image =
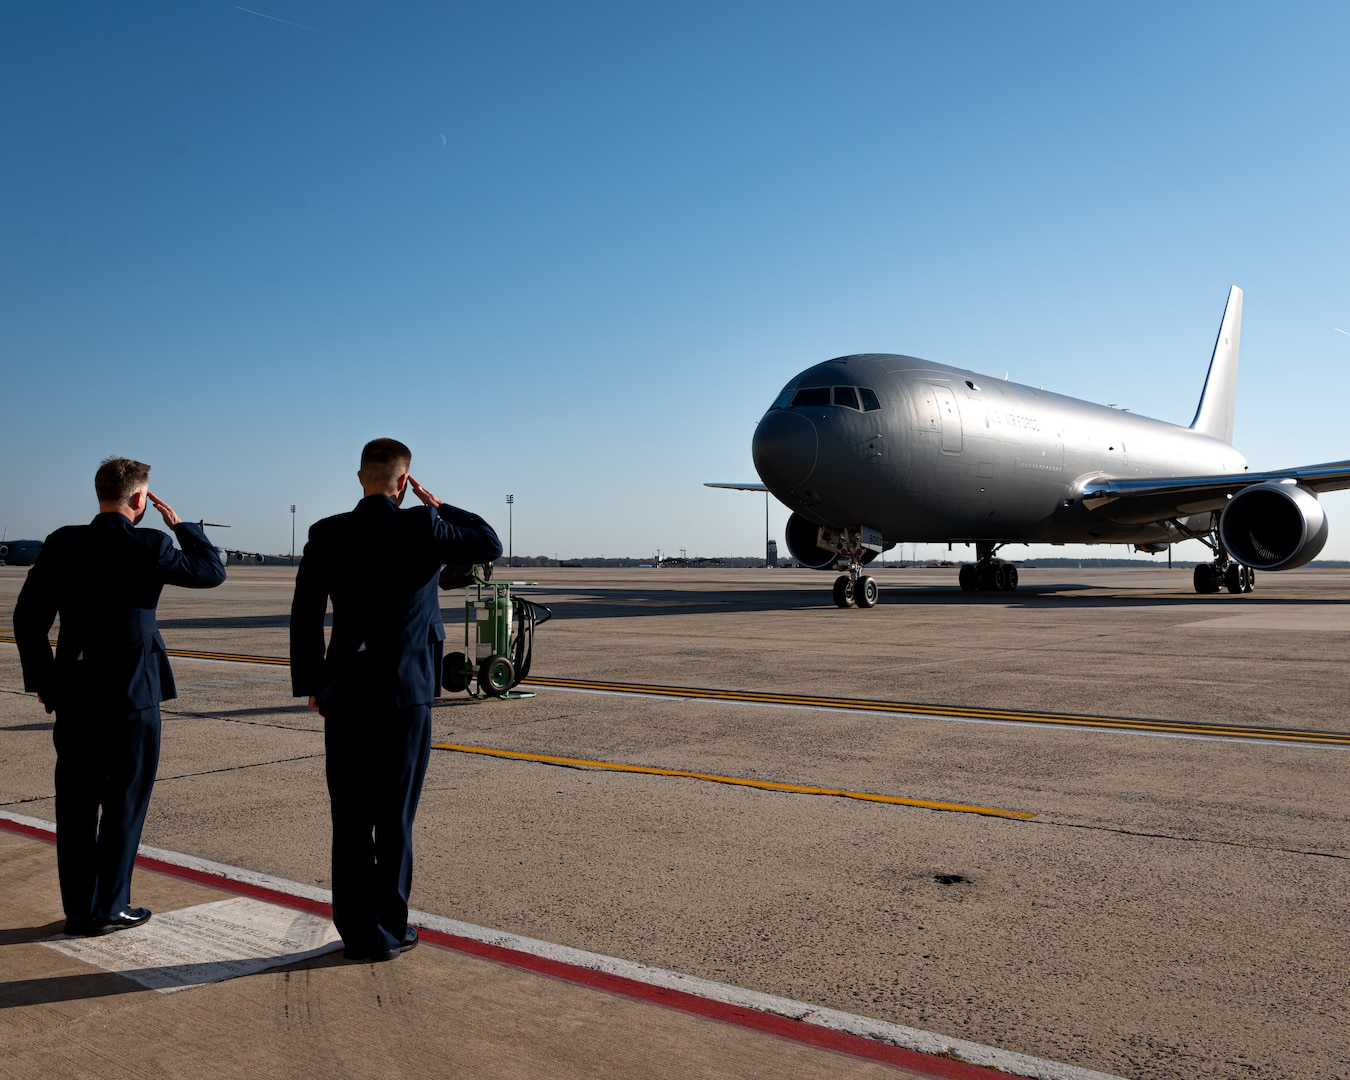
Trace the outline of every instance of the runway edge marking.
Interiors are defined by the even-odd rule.
[[[1124,1080],[1117,1076],[796,1001],[421,912],[411,910],[410,917],[427,943],[575,984],[666,1007],[855,1057],[890,1064],[940,1080]],[[137,866],[221,890],[331,917],[331,891],[147,845],[140,845]],[[0,829],[54,844],[54,824],[0,809]]]

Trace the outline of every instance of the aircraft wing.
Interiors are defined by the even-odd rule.
[[[1210,476],[1124,479],[1100,478],[1087,481],[1082,488],[1082,501],[1089,510],[1105,509],[1111,520],[1126,524],[1144,524],[1219,510],[1241,489],[1264,483],[1294,483],[1317,493],[1350,488],[1350,460],[1281,470]]]
[[[765,484],[761,483],[738,483],[716,482],[705,482],[704,486],[713,488],[741,490],[765,492],[768,490]]]

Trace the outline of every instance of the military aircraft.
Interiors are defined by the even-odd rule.
[[[228,565],[232,558],[237,563],[249,562],[264,563],[264,558],[263,554],[233,549],[216,547],[215,552],[223,565]],[[197,523],[200,528],[230,528],[229,524],[215,523],[209,523],[202,520]]]
[[[43,545],[43,541],[35,540],[11,540],[0,541],[0,565],[13,565],[17,566],[32,565],[35,561]]]
[[[977,557],[958,571],[963,590],[1013,590],[1019,584],[1017,567],[995,556],[1008,543],[1121,543],[1156,553],[1181,540],[1199,539],[1213,551],[1213,560],[1196,565],[1193,582],[1196,593],[1251,592],[1256,571],[1301,567],[1322,551],[1329,527],[1317,494],[1350,487],[1350,461],[1254,473],[1232,445],[1243,293],[1231,287],[1198,408],[1188,428],[910,356],[868,353],[839,357],[810,367],[790,380],[756,427],[751,454],[763,483],[707,485],[770,492],[790,509],[785,541],[798,563],[815,569],[843,571],[833,586],[838,606],[871,608],[878,599],[877,583],[863,570],[881,551],[901,542],[974,543]]]

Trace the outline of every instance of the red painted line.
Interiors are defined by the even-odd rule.
[[[659,986],[432,929],[418,929],[421,942],[588,988],[781,1037],[801,1044],[888,1064],[937,1080],[1027,1080],[1014,1074],[932,1055],[746,1007],[711,1000],[689,992]],[[331,918],[331,904],[145,856],[137,856],[136,864],[144,869],[241,895]],[[54,832],[0,818],[0,829],[54,844]]]

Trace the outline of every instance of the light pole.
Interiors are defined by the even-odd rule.
[[[290,559],[290,563],[294,565],[295,531],[295,523],[296,505],[291,503],[290,510],[292,517],[292,538]]]
[[[507,494],[506,499],[508,507],[508,567],[513,567],[513,512],[514,494]]]

